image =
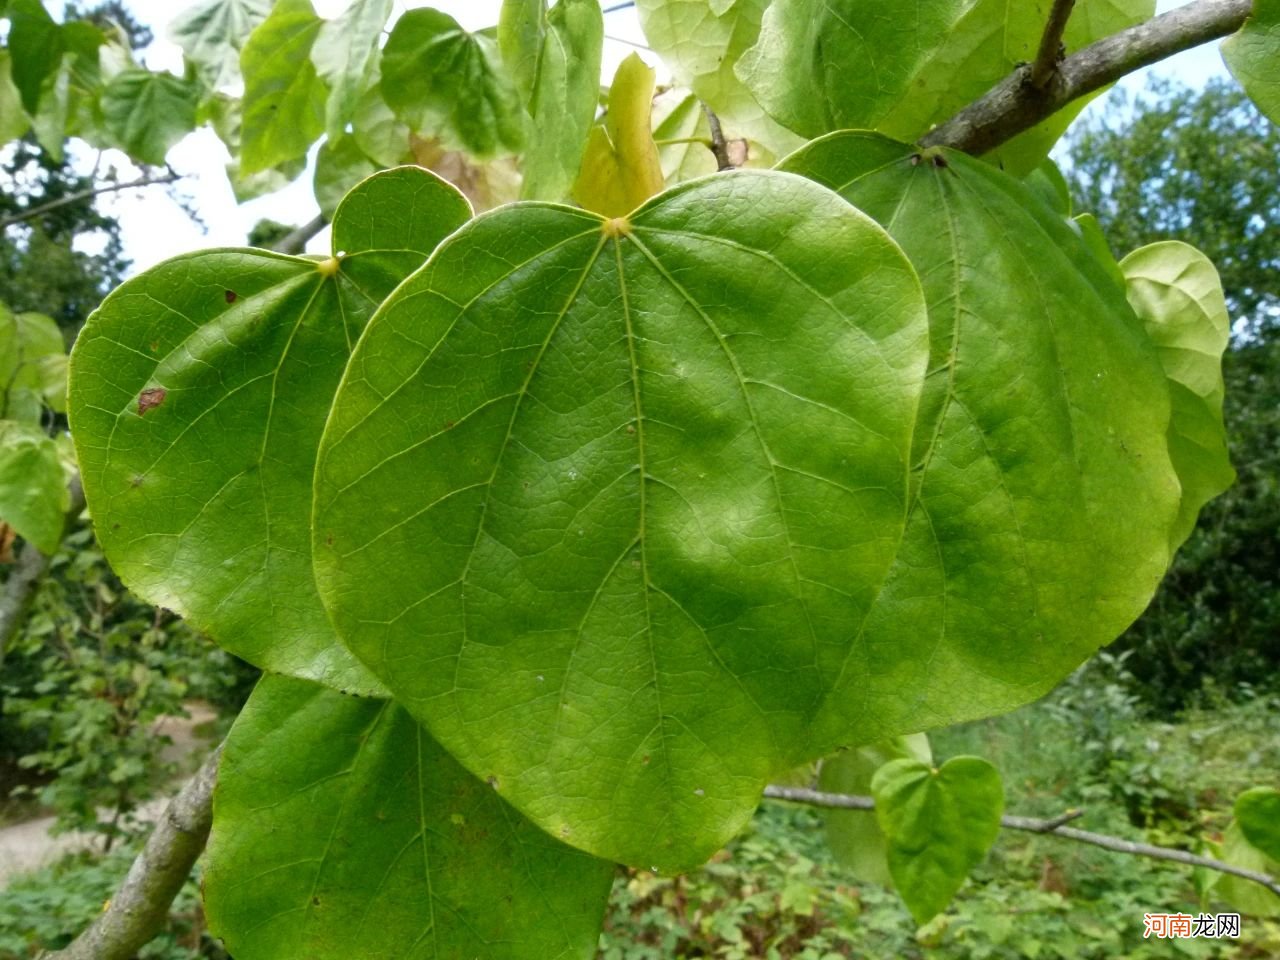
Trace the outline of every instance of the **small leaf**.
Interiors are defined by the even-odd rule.
[[[1280,791],[1267,787],[1257,787],[1246,791],[1237,798],[1234,807],[1234,816],[1247,841],[1255,848],[1273,861],[1280,862]]]
[[[689,89],[715,110],[727,139],[749,139],[758,147],[755,160],[768,166],[804,141],[769,117],[755,97],[734,71],[740,57],[755,43],[769,0],[745,0],[710,2],[705,0],[637,0],[638,17],[650,46],[669,67],[677,83]]]
[[[1045,159],[1029,174],[1023,178],[1025,183],[1038,194],[1047,205],[1064,217],[1070,217],[1072,213],[1072,200],[1068,183],[1056,163],[1049,159]]]
[[[331,219],[335,210],[346,194],[357,184],[378,171],[378,165],[366,156],[351,136],[343,136],[335,141],[326,139],[317,155],[314,178],[314,192],[322,214],[327,219]]]
[[[188,60],[197,65],[207,85],[215,92],[240,80],[240,53],[243,42],[271,13],[272,0],[201,0],[176,15],[169,28],[169,35],[183,50]]]
[[[382,167],[390,167],[408,162],[411,158],[411,133],[407,125],[401,122],[382,97],[380,86],[380,73],[375,64],[368,87],[361,96],[352,119],[352,136],[362,151]]]
[[[55,442],[38,428],[8,420],[0,420],[0,524],[7,524],[44,554],[52,555],[59,546],[69,504],[66,478]]]
[[[739,172],[681,185],[650,202],[624,222],[557,205],[521,202],[479,217],[454,235],[390,298],[359,343],[330,414],[316,475],[314,566],[321,594],[343,640],[452,754],[549,833],[598,856],[670,872],[699,864],[746,824],[767,780],[805,760],[808,722],[852,647],[855,624],[891,561],[905,505],[911,423],[924,375],[924,318],[917,278],[882,231],[833,193],[798,178],[769,172]]]
[[[926,922],[945,908],[973,868],[981,862],[999,833],[1003,803],[1003,789],[999,773],[989,762],[977,757],[955,757],[936,770],[918,760],[905,758],[889,762],[877,771],[872,782],[878,820],[889,841],[889,868],[897,889],[918,925]]]
[[[324,130],[326,91],[310,58],[312,46],[323,22],[315,13],[309,0],[278,0],[267,19],[256,28],[245,43],[240,57],[245,83],[240,171],[244,175],[252,174],[303,156]]]
[[[352,344],[383,297],[470,213],[458,192],[424,170],[398,169],[364,181],[337,210],[333,226],[334,259],[324,263],[256,250],[223,249],[181,256],[134,277],[111,294],[82,330],[73,351],[69,417],[98,538],[113,568],[138,595],[187,616],[229,650],[267,670],[307,677],[350,691],[373,693],[382,688],[338,643],[317,598],[311,575],[309,523],[312,473],[321,427]]]
[[[57,74],[63,57],[65,42],[62,27],[52,19],[40,0],[12,0],[7,16],[10,22],[8,45],[12,80],[20,93],[22,107],[30,116],[36,114],[45,91],[46,83]]]
[[[599,0],[560,0],[549,14],[528,105],[534,135],[529,140],[524,159],[524,179],[522,197],[530,199],[562,200],[567,197],[579,170],[598,104],[604,23]]]
[[[1232,74],[1259,108],[1272,122],[1280,124],[1280,0],[1254,0],[1252,13],[1238,32],[1222,43],[1222,56]]]
[[[828,845],[836,859],[849,868],[852,875],[860,881],[892,887],[888,861],[888,841],[873,810],[845,810],[829,809],[823,811]],[[928,738],[925,734],[914,734],[848,750],[823,760],[819,778],[819,789],[829,792],[858,795],[869,795],[875,772],[891,760],[907,758],[926,764],[932,764],[932,755]]]
[[[610,89],[608,107],[603,124],[592,128],[574,191],[574,199],[587,209],[609,216],[625,216],[664,188],[661,165],[651,128],[651,114],[655,77],[654,71],[633,52],[620,64]]]
[[[170,148],[195,128],[199,90],[193,83],[167,73],[159,73],[141,69],[130,69],[120,73],[108,83],[102,94],[101,106],[107,131],[130,156],[144,163],[162,166]]]
[[[710,131],[707,117],[698,98],[688,91],[675,88],[657,95],[653,104],[654,138],[657,145],[664,179],[668,186],[717,172],[717,162],[710,148]]]
[[[498,39],[499,49],[522,99],[527,102],[532,98],[538,70],[538,61],[543,52],[547,29],[547,0],[503,0],[498,25]]]
[[[330,91],[326,109],[326,130],[330,140],[337,141],[347,130],[347,126],[356,113],[362,94],[368,86],[376,64],[379,41],[392,9],[392,0],[355,0],[337,19],[326,21],[319,31],[312,53],[317,72]]]
[[[482,33],[468,33],[453,18],[440,11],[428,8],[407,11],[396,23],[384,49],[381,62],[381,88],[387,104],[416,131],[440,138],[450,149],[465,149],[480,158],[519,151],[524,145],[524,114],[516,88],[502,61],[496,41]]]
[[[29,391],[35,395],[56,397],[58,386],[57,369],[49,366],[51,360],[65,357],[65,346],[62,334],[54,320],[46,315],[32,312],[13,314],[0,303],[0,392],[0,407],[11,404],[14,391]],[[0,418],[15,418],[12,410],[0,410]]]
[[[387,701],[350,698],[305,681],[268,676],[261,681],[232,729],[220,767],[204,888],[210,928],[240,960],[304,957],[308,960],[394,960],[410,956],[424,960],[544,960],[594,957],[615,866],[582,854],[548,836],[507,806],[491,787],[462,769],[403,709]]]
[[[30,120],[23,109],[21,101],[21,94],[13,80],[10,54],[7,49],[0,49],[0,143],[6,143],[22,136],[30,127]]]
[[[1194,247],[1174,240],[1147,245],[1124,258],[1119,265],[1125,276],[1128,300],[1144,323],[1169,378],[1173,408],[1169,431],[1170,455],[1183,487],[1180,513],[1171,535],[1171,546],[1176,549],[1190,535],[1201,507],[1230,487],[1236,477],[1229,460],[1223,416],[1224,385],[1221,360],[1230,338],[1230,320],[1218,274],[1212,263]]]
[[[1235,910],[1256,918],[1280,916],[1280,896],[1255,881],[1224,873],[1213,887],[1214,898],[1222,900]],[[1280,876],[1280,862],[1270,858],[1247,839],[1240,822],[1234,820],[1224,832],[1220,858],[1230,864],[1274,877]]]

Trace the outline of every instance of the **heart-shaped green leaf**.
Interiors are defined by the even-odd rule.
[[[1146,607],[1168,563],[1181,492],[1166,443],[1171,411],[1168,382],[1153,346],[1123,295],[1070,226],[1025,185],[984,163],[950,151],[923,153],[872,134],[847,133],[822,138],[783,164],[831,186],[888,227],[921,273],[929,306],[932,344],[929,376],[914,440],[912,498],[897,562],[880,590],[815,738],[836,746],[855,729],[866,741],[1012,709],[1041,695],[1101,646],[1113,640]]]
[[[918,279],[886,233],[831,192],[789,174],[744,172],[696,181],[660,195],[624,221],[545,204],[519,204],[482,216],[452,237],[383,307],[354,354],[326,429],[316,480],[316,571],[323,598],[345,642],[454,755],[549,832],[600,856],[671,872],[700,863],[746,823],[767,780],[809,756],[808,725],[854,654],[856,630],[893,559],[906,503],[911,428],[924,375],[925,321]]]
[[[203,0],[176,14],[169,28],[170,37],[181,46],[188,60],[195,64],[210,88],[216,90],[234,83],[240,78],[239,59],[241,46],[254,29],[269,16],[273,0]]]
[[[852,875],[859,881],[893,886],[888,861],[888,841],[873,810],[825,809],[823,813],[829,847],[836,859],[849,868]],[[870,794],[873,776],[883,766],[893,760],[909,758],[928,765],[933,761],[929,738],[923,734],[914,734],[851,749],[823,760],[819,777],[820,790],[835,793],[861,795]]]
[[[1272,122],[1280,123],[1280,0],[1254,0],[1252,13],[1240,30],[1222,43],[1222,56],[1231,72],[1259,108]]]
[[[1258,787],[1246,791],[1239,796],[1234,805],[1234,816],[1249,843],[1273,861],[1280,862],[1280,790],[1267,787]]]
[[[145,163],[163,165],[169,149],[195,128],[200,89],[195,83],[168,73],[129,68],[118,74],[108,82],[101,96],[101,106],[105,127],[116,143],[133,157]]]
[[[894,883],[917,923],[923,924],[945,908],[970,872],[984,858],[999,832],[1003,805],[1003,788],[998,770],[979,757],[955,757],[936,770],[916,759],[905,758],[888,762],[877,771],[871,783],[878,821],[889,841],[888,860]]]
[[[464,770],[401,708],[388,701],[350,698],[306,681],[267,676],[260,683],[233,728],[220,765],[204,889],[210,928],[239,960],[402,960],[537,960],[593,957],[615,867],[554,840],[510,808],[490,787]]]
[[[1215,899],[1220,899],[1234,909],[1255,918],[1280,916],[1280,896],[1257,882],[1230,874],[1222,874],[1212,888]],[[1269,857],[1247,839],[1241,821],[1231,822],[1224,832],[1220,858],[1226,862],[1245,869],[1271,876],[1280,876],[1280,862]]]
[[[311,53],[318,74],[331,91],[326,106],[326,129],[330,141],[339,140],[346,131],[348,122],[355,116],[362,95],[368,87],[375,68],[381,37],[392,10],[392,0],[354,0],[340,16],[322,24]]]
[[[1230,338],[1230,320],[1219,276],[1211,261],[1192,246],[1176,241],[1165,241],[1143,247],[1124,258],[1118,265],[1125,276],[1128,301],[1144,323],[1168,376],[1173,407],[1169,431],[1169,450],[1183,488],[1179,517],[1172,532],[1171,545],[1176,549],[1190,535],[1201,507],[1233,484],[1235,475],[1229,460],[1223,416],[1224,385],[1221,360]]]
[[[100,542],[116,572],[139,596],[183,614],[230,650],[265,669],[317,680],[348,691],[375,692],[382,688],[337,642],[315,592],[310,563],[310,493],[314,459],[327,410],[355,340],[383,297],[470,214],[465,200],[453,188],[424,170],[404,167],[370,178],[354,191],[337,211],[333,232],[334,258],[323,262],[242,248],[182,255],[133,278],[117,289],[88,321],[73,351],[70,418],[85,489]]]

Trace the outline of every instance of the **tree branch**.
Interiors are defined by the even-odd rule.
[[[1210,869],[1254,881],[1280,896],[1280,880],[1267,874],[1240,867],[1215,859],[1175,849],[1156,846],[1066,826],[1067,822],[1082,815],[1081,811],[1071,810],[1058,817],[1047,820],[1013,815],[1002,815],[1001,826],[1005,828],[1057,836],[1120,853],[1142,856]],[[764,792],[764,797],[831,809],[874,810],[875,804],[873,797],[830,793],[810,789],[769,785]]]
[[[196,774],[169,804],[117,892],[94,923],[64,950],[40,954],[39,960],[130,960],[138,949],[150,941],[167,921],[170,906],[188,877],[195,862],[204,848],[212,822],[212,798],[222,745],[213,752]]]
[[[1063,36],[1075,4],[1075,0],[1055,0],[1046,23],[1037,56],[1030,69],[1030,82],[1036,89],[1042,89],[1053,76],[1063,55]]]
[[[163,176],[145,175],[133,181],[86,189],[34,207],[27,208],[19,212],[0,219],[0,231],[13,225],[36,218],[59,208],[87,199],[114,192],[154,185],[175,183],[183,177],[169,168]]]
[[[712,110],[709,105],[703,102],[702,107],[708,121],[711,140],[711,149],[716,159],[719,172],[734,169],[734,165],[730,156],[728,147],[719,118]]]
[[[1021,67],[978,100],[921,138],[921,146],[948,146],[976,155],[986,153],[1051,116],[1072,101],[1097,90],[1142,67],[1214,39],[1231,34],[1240,28],[1251,12],[1252,0],[1199,0],[1097,42],[1064,59],[1039,89],[1032,80],[1032,66]]]
[[[272,249],[280,253],[296,255],[302,253],[305,249],[307,242],[319,233],[328,223],[322,215],[317,215],[313,220],[297,228],[273,245]]]

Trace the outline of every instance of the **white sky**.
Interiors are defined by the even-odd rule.
[[[171,256],[202,247],[244,245],[250,227],[263,217],[296,224],[307,222],[319,212],[311,192],[310,170],[284,191],[237,206],[223,170],[228,154],[214,134],[207,128],[189,136],[169,153],[170,166],[186,177],[180,186],[204,221],[204,230],[158,188],[104,196],[101,207],[121,220],[126,255],[134,261],[133,271],[141,270]],[[194,0],[125,0],[137,18],[152,27],[157,39],[144,56],[147,67],[182,73],[182,51],[167,39],[167,23]],[[1153,71],[1196,85],[1225,71],[1214,43],[1158,64]],[[643,40],[634,8],[607,15],[604,76],[611,77],[618,62],[629,53]],[[496,23],[501,2],[494,0],[397,0],[396,9],[431,5],[452,14],[466,29],[479,29]],[[348,0],[312,0],[320,15],[331,18],[347,6]],[[106,159],[116,165],[125,179],[135,173],[124,155],[111,150]],[[1142,87],[1148,70],[1122,80],[1122,85],[1130,90]],[[327,250],[327,230],[313,240],[309,248],[317,253]],[[1181,6],[1187,0],[1158,0],[1159,12]],[[1107,109],[1105,96],[1088,108],[1092,111]],[[658,65],[656,56],[641,52],[651,64]],[[83,158],[89,166],[94,161],[92,156]]]

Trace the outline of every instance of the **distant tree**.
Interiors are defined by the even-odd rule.
[[[1280,665],[1280,370],[1280,190],[1280,128],[1268,121],[1235,85],[1213,80],[1201,90],[1158,80],[1124,109],[1081,127],[1070,136],[1068,174],[1078,208],[1095,212],[1117,255],[1160,239],[1179,239],[1202,249],[1217,265],[1237,334],[1224,360],[1227,429],[1238,483],[1203,510],[1196,532],[1180,552],[1149,610],[1115,645],[1133,651],[1130,664],[1154,704],[1172,711],[1193,700],[1207,677],[1227,687],[1268,681]]]

